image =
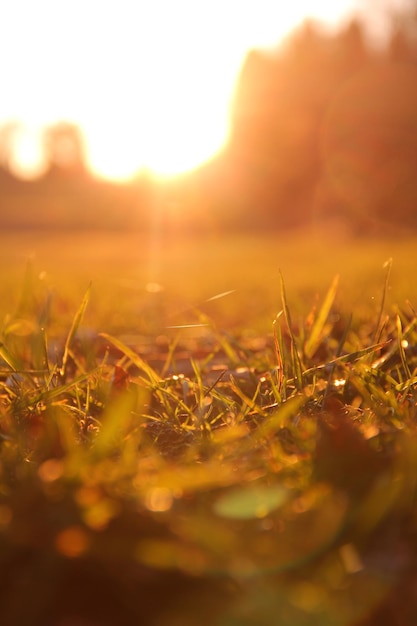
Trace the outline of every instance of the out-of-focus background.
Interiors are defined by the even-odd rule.
[[[17,307],[27,260],[32,261],[33,275],[53,296],[54,317],[67,326],[90,280],[94,290],[85,322],[98,330],[166,334],[167,327],[195,323],[194,308],[205,311],[220,327],[235,331],[241,327],[267,333],[280,306],[279,271],[288,285],[290,302],[305,314],[316,296],[323,296],[336,273],[341,275],[339,305],[348,311],[377,310],[386,259],[394,259],[387,296],[394,304],[417,299],[415,244],[417,219],[417,1],[413,0],[294,0],[287,4],[270,0],[192,2],[187,0],[61,2],[18,0],[0,7],[0,316],[5,319]]]
[[[412,0],[337,0],[310,3],[294,0],[287,8],[279,2],[166,2],[63,2],[18,0],[1,6],[0,191],[0,224],[2,229],[72,229],[160,231],[181,233],[310,228],[335,228],[338,233],[387,234],[408,232],[417,226],[417,5]]]

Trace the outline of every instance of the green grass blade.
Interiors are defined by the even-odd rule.
[[[117,338],[105,333],[100,333],[100,336],[104,338],[129,359],[131,363],[144,373],[145,373],[149,380],[154,385],[159,384],[162,380],[162,379],[149,364],[130,348]]]
[[[298,395],[290,398],[277,408],[272,414],[268,415],[266,420],[260,425],[256,431],[256,439],[262,439],[267,438],[274,434],[281,428],[285,426],[289,419],[296,417],[303,406],[306,402],[306,397],[302,395]]]
[[[66,367],[70,351],[71,344],[82,322],[89,299],[91,291],[91,282],[85,294],[73,320],[73,322],[65,343],[60,374],[63,378],[65,375]]]
[[[13,356],[3,343],[0,343],[0,356],[6,363],[11,369],[11,370],[15,372],[22,371],[24,368],[20,360]]]
[[[323,338],[323,331],[331,309],[335,299],[339,282],[339,275],[336,275],[333,280],[313,326],[310,335],[305,344],[304,351],[307,358],[311,358],[320,344]]]
[[[407,381],[408,379],[409,381],[412,377],[408,364],[404,348],[404,338],[402,328],[401,320],[399,315],[397,315],[396,320],[398,347],[400,357],[403,369],[405,373]],[[399,381],[402,382],[404,381]]]
[[[381,357],[372,363],[372,368],[379,368],[387,362],[397,351],[399,347],[398,340],[397,342],[393,342],[391,348]],[[414,331],[417,326],[417,317],[415,316],[410,322],[402,331],[402,339],[404,340],[408,338]]]
[[[67,383],[54,387],[45,391],[41,389],[41,395],[39,399],[45,402],[49,402],[71,391],[76,387],[83,384],[88,382],[91,378],[99,373],[100,368],[98,368],[91,372],[83,374],[73,379]]]
[[[381,349],[387,346],[391,342],[389,341],[379,343],[360,350],[337,357],[325,363],[308,369],[304,371],[304,376],[309,375],[320,371],[326,368],[330,368],[340,364],[349,364],[353,363],[370,354],[376,352]],[[374,368],[374,365],[371,366]]]
[[[302,390],[303,386],[304,386],[303,379],[302,367],[296,341],[293,333],[290,313],[287,301],[285,286],[282,274],[280,271],[281,300],[282,298],[283,309],[291,344],[291,356],[294,376],[296,384],[298,390]]]
[[[133,394],[125,392],[111,402],[106,408],[100,420],[101,424],[99,431],[94,443],[94,450],[100,456],[104,455],[120,445],[130,428],[132,421],[132,413],[135,401]]]
[[[262,408],[261,406],[256,403],[257,398],[259,395],[260,389],[260,385],[258,385],[252,398],[248,397],[239,387],[236,382],[232,375],[230,378],[230,387],[234,392],[253,413],[258,414],[266,418],[267,416],[266,412]]]
[[[383,320],[384,311],[389,282],[392,266],[392,258],[389,258],[384,264],[383,268],[386,268],[386,272],[383,290],[382,293],[380,307],[374,336],[373,343],[378,343],[380,339],[380,334],[382,330],[383,326],[382,320]]]
[[[277,391],[280,401],[285,398],[285,388],[284,384],[285,376],[284,367],[283,350],[282,335],[280,327],[278,321],[283,312],[284,311],[280,311],[276,317],[273,323],[273,333],[275,353],[277,362]]]
[[[164,378],[167,374],[171,366],[174,366],[174,356],[176,348],[179,342],[180,337],[179,333],[174,340],[169,344],[165,362],[162,369],[161,373],[161,377]]]

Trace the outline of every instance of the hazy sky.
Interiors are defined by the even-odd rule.
[[[11,0],[0,3],[0,39],[1,77],[0,122],[16,118],[24,123],[26,130],[19,136],[18,147],[20,164],[29,169],[39,164],[38,134],[41,126],[59,120],[71,120],[81,125],[86,135],[89,159],[95,170],[113,176],[129,175],[141,166],[147,166],[158,172],[172,172],[184,170],[204,160],[220,148],[228,133],[228,106],[238,72],[249,47],[274,45],[291,29],[309,14],[329,24],[336,24],[356,11],[366,15],[373,34],[381,33],[384,27],[383,8],[407,5],[412,0],[288,0],[286,8],[281,0],[23,0]]]

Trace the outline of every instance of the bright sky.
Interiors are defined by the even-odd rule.
[[[275,46],[285,34],[309,15],[333,26],[355,11],[372,12],[372,25],[377,35],[383,27],[381,7],[407,4],[407,0],[209,0],[15,0],[0,4],[0,45],[1,73],[0,124],[9,120],[20,120],[26,131],[19,136],[16,155],[20,167],[28,174],[40,169],[39,139],[42,126],[58,121],[71,121],[80,125],[87,141],[89,164],[97,174],[115,178],[128,177],[144,166],[160,175],[179,173],[195,167],[217,152],[228,138],[228,109],[238,73],[249,48]]]

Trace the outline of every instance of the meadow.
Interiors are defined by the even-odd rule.
[[[176,236],[130,234],[21,232],[0,234],[0,317],[2,324],[0,359],[0,619],[7,625],[93,626],[118,624],[248,626],[336,626],[414,623],[417,616],[415,555],[417,548],[416,326],[415,239],[352,239],[335,232]]]
[[[230,235],[187,236],[165,237],[159,234],[74,232],[36,232],[31,231],[5,231],[0,237],[1,284],[0,289],[0,312],[2,316],[12,313],[20,298],[27,265],[31,266],[33,279],[41,291],[53,293],[58,311],[56,317],[68,324],[88,284],[92,282],[92,295],[84,322],[97,330],[139,332],[143,325],[143,313],[157,300],[163,301],[166,318],[160,320],[159,332],[164,332],[164,326],[192,323],[195,309],[205,311],[225,330],[258,329],[262,332],[270,332],[273,319],[281,308],[279,278],[280,271],[286,282],[292,308],[300,315],[306,315],[317,298],[325,294],[335,275],[341,276],[336,303],[345,311],[357,315],[377,313],[385,273],[382,265],[389,259],[393,259],[387,298],[388,306],[416,300],[417,288],[414,278],[417,267],[414,238],[353,240],[336,232],[310,232],[299,235],[289,232],[258,235],[242,234]],[[209,304],[208,300],[226,292],[231,294]]]

